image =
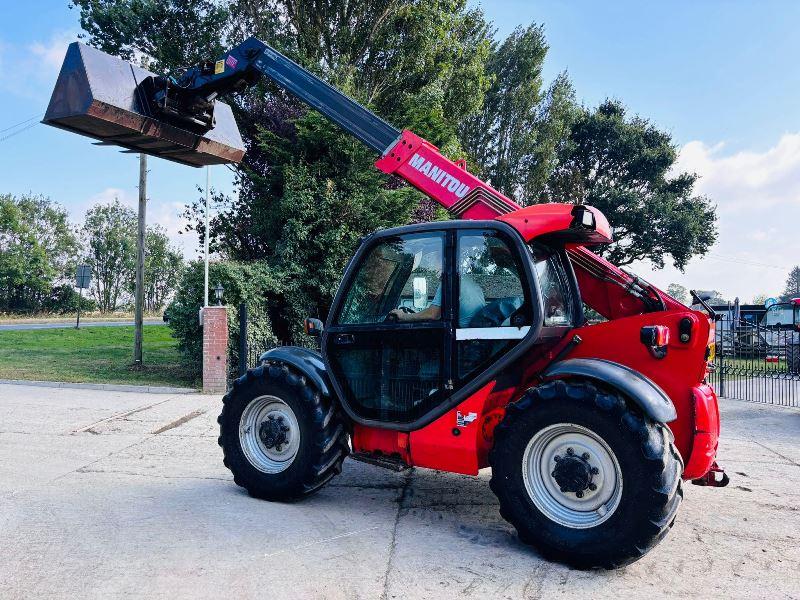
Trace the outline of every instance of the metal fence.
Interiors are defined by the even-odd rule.
[[[236,349],[232,354],[230,362],[229,385],[238,377],[244,374],[248,370],[258,366],[260,357],[263,353],[276,347],[295,346],[300,344],[287,341],[282,341],[271,338],[262,340],[253,338],[248,331],[248,312],[246,304],[239,304],[239,324]],[[319,337],[306,336],[302,341],[302,345],[312,349],[319,350]]]
[[[757,323],[734,319],[724,314],[722,319],[716,322],[716,353],[709,379],[720,397],[724,397],[787,406],[800,407],[800,332],[793,328],[766,327]]]

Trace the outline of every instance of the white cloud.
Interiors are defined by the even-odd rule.
[[[13,94],[39,102],[44,109],[62,64],[68,45],[77,39],[77,32],[70,30],[52,32],[46,39],[33,41],[29,44],[15,45],[0,40],[0,87],[4,92]]]
[[[59,71],[62,65],[68,45],[77,39],[76,33],[72,31],[63,31],[52,34],[50,38],[46,42],[36,41],[28,46],[29,51],[37,58],[39,67],[44,71],[49,71],[51,74]]]
[[[724,144],[708,145],[699,141],[688,142],[681,150],[675,169],[697,173],[700,177],[695,192],[708,196],[717,206],[719,239],[705,258],[692,260],[683,274],[671,267],[654,272],[645,264],[634,265],[636,270],[662,288],[672,281],[697,289],[717,289],[730,298],[738,296],[744,301],[762,293],[773,295],[781,293],[789,269],[800,262],[800,150],[800,133],[787,133],[772,147],[762,152],[746,151],[726,154]]]

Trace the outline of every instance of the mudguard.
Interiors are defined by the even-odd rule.
[[[542,375],[544,379],[561,379],[572,376],[577,377],[583,377],[604,383],[616,389],[637,404],[647,416],[657,422],[667,423],[677,419],[677,412],[671,400],[661,388],[650,379],[638,372],[624,365],[603,359],[583,358],[576,358],[560,361],[550,365]]]
[[[323,359],[318,352],[302,347],[287,346],[274,348],[260,355],[259,363],[266,361],[283,363],[293,367],[314,383],[321,393],[326,396],[330,396],[330,385]]]

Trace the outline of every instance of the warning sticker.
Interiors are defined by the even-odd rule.
[[[238,63],[238,60],[232,55],[228,55],[226,62],[225,60],[226,65],[230,67],[231,69],[235,69]]]
[[[221,60],[219,60],[215,62],[214,73],[216,75],[223,73],[225,69],[225,61]]]

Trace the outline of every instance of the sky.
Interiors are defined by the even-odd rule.
[[[540,1],[496,0],[479,4],[502,38],[519,25],[543,23],[550,48],[544,66],[545,83],[566,70],[581,102],[592,107],[608,97],[621,99],[630,109],[670,133],[680,152],[676,169],[698,173],[696,191],[709,197],[718,210],[719,239],[704,258],[694,258],[683,273],[671,267],[655,272],[648,264],[637,264],[632,269],[662,288],[674,282],[691,288],[720,291],[725,297],[747,301],[760,294],[779,295],[789,269],[800,261],[800,102],[799,35],[800,3],[792,1],[680,1],[667,2],[562,0]],[[66,206],[77,223],[90,205],[115,198],[133,207],[137,196],[138,158],[109,148],[93,146],[88,139],[35,123],[43,114],[67,45],[80,32],[77,13],[63,0],[29,0],[24,3],[7,3],[0,26],[0,193],[33,193],[46,195]],[[205,186],[205,171],[150,158],[148,222],[163,225],[189,258],[198,255],[195,235],[179,235],[181,207],[198,197],[198,186]],[[224,191],[232,190],[232,174],[222,166],[211,169],[212,187]]]

